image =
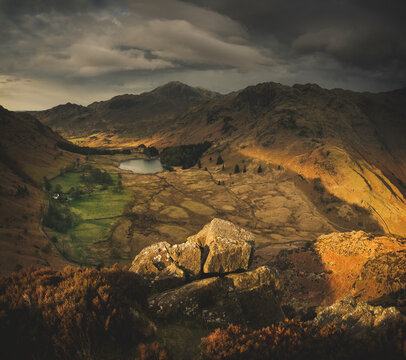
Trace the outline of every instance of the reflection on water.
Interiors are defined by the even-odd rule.
[[[154,159],[150,160],[146,159],[132,159],[134,160],[129,160],[121,162],[119,166],[119,168],[125,170],[129,170],[135,173],[140,174],[151,174],[160,172],[164,171],[161,163],[159,159]]]

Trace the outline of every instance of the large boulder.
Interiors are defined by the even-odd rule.
[[[198,244],[203,250],[203,272],[207,274],[214,273],[219,274],[224,273],[228,273],[240,270],[247,270],[251,261],[254,249],[254,235],[248,231],[241,228],[228,221],[217,219],[213,219],[210,223],[206,225],[199,233],[188,238],[186,242]]]
[[[202,253],[200,248],[197,244],[191,243],[186,242],[181,244],[174,245],[168,249],[171,257],[175,264],[180,268],[185,270],[189,274],[193,277],[197,278],[201,274],[202,262]]]
[[[166,320],[192,318],[218,325],[233,323],[257,326],[264,326],[284,320],[284,315],[279,303],[278,297],[281,290],[281,285],[277,273],[266,266],[257,269],[241,273],[227,275],[223,277],[213,277],[195,281],[177,288],[153,295],[148,300],[150,310],[155,313],[157,317]]]
[[[236,226],[230,222],[218,219],[214,219],[197,234],[188,238],[187,242],[174,245],[164,242],[157,243],[143,249],[134,259],[130,270],[135,272],[154,283],[160,284],[159,288],[168,288],[179,285],[187,281],[199,278],[202,273],[211,274],[220,274],[243,270],[247,270],[254,250],[254,238],[253,234]]]
[[[351,334],[361,337],[370,333],[381,334],[385,333],[390,325],[402,319],[401,313],[394,307],[383,308],[382,306],[374,306],[370,305],[365,302],[357,302],[351,295],[347,295],[342,299],[320,312],[313,321],[314,323],[322,326],[335,323],[338,325],[344,325]]]
[[[186,280],[186,272],[176,265],[171,256],[169,250],[172,246],[166,242],[159,242],[143,249],[134,259],[130,268],[130,270],[140,275],[145,279],[159,283],[163,286],[175,286],[185,282]]]

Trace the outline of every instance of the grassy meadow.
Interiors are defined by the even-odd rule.
[[[67,259],[85,265],[107,265],[120,259],[114,256],[114,249],[111,248],[109,238],[111,231],[124,212],[126,206],[131,199],[131,191],[124,189],[117,192],[118,174],[110,174],[113,182],[110,186],[93,185],[90,191],[81,195],[77,198],[69,198],[65,203],[75,218],[75,224],[65,233],[58,232],[52,229],[47,228],[47,232],[54,241],[56,246]],[[71,188],[84,188],[85,186],[81,177],[82,173],[78,172],[69,172],[55,178],[51,181],[52,189],[56,189],[59,184],[63,193],[68,193]]]

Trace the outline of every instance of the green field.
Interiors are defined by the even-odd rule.
[[[78,215],[84,220],[111,218],[121,215],[125,206],[129,199],[129,191],[123,191],[119,193],[114,192],[110,187],[106,190],[96,191],[88,195],[84,195],[79,199],[71,202],[71,210]]]
[[[58,239],[56,244],[59,250],[70,260],[84,265],[107,264],[114,262],[111,255],[115,251],[110,247],[109,235],[112,228],[122,215],[126,206],[131,199],[131,192],[127,190],[119,192],[115,191],[114,188],[118,178],[116,174],[111,174],[115,184],[104,189],[100,186],[95,186],[91,193],[81,195],[79,199],[67,201],[67,203],[72,213],[78,215],[78,223],[65,234],[63,234],[48,230],[50,234],[56,235]],[[68,173],[53,179],[51,183],[54,188],[58,183],[62,188],[63,192],[67,192],[72,187],[76,187],[81,185],[80,173]]]
[[[62,191],[67,192],[71,187],[75,187],[80,185],[80,173],[67,173],[63,175],[61,175],[52,180],[51,183],[53,187],[58,184],[62,187]]]

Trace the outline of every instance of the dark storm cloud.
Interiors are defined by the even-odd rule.
[[[405,28],[403,18],[406,8],[403,0],[386,1],[340,0],[258,0],[249,2],[241,0],[120,0],[76,0],[68,1],[46,0],[0,0],[0,102],[12,108],[41,108],[68,101],[84,103],[109,97],[119,93],[144,91],[171,80],[178,80],[219,91],[226,92],[263,81],[276,81],[288,84],[299,82],[315,82],[323,86],[375,91],[386,90],[406,85],[406,51],[404,38]]]
[[[243,25],[259,39],[266,43],[268,37],[274,38],[283,46],[290,50],[290,55],[299,56],[306,54],[325,54],[346,65],[358,66],[361,70],[366,69],[383,71],[387,70],[389,77],[394,76],[396,70],[400,72],[405,82],[406,54],[406,43],[405,39],[406,27],[405,17],[406,11],[406,2],[402,0],[391,0],[387,1],[373,0],[309,0],[305,1],[297,0],[261,0],[250,2],[239,0],[193,0],[188,2],[213,9],[229,16]]]

